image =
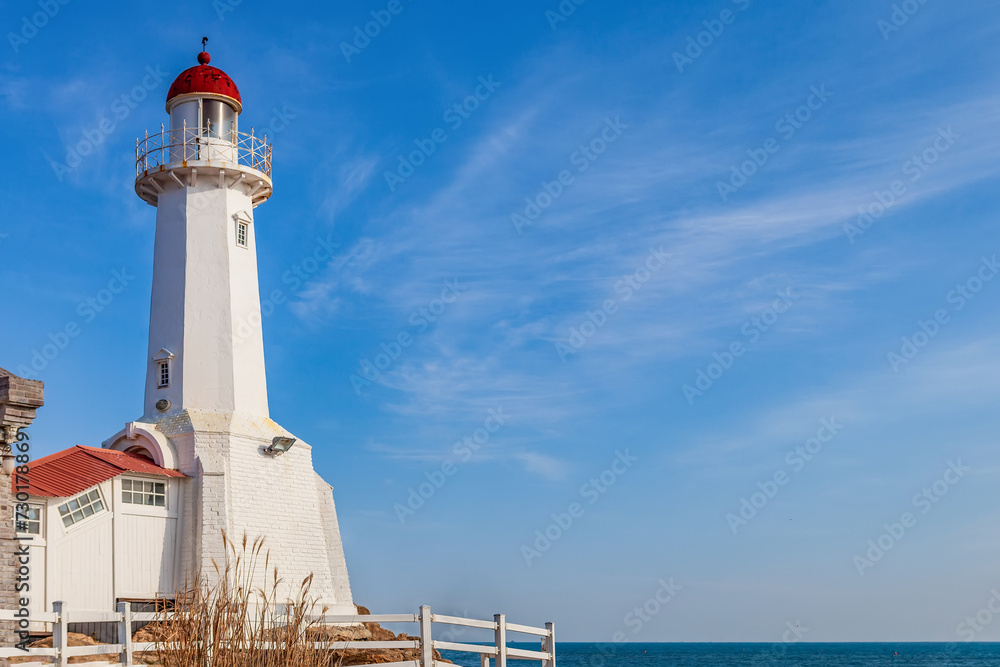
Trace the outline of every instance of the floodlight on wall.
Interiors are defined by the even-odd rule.
[[[264,451],[272,456],[278,456],[288,451],[293,446],[296,441],[296,438],[278,436],[273,439],[271,444]]]

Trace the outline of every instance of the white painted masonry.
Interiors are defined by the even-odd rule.
[[[162,413],[154,406],[159,399],[167,399],[176,410],[191,407],[222,412],[244,412],[266,418],[268,411],[262,332],[256,326],[240,341],[234,334],[239,319],[260,311],[254,225],[250,223],[246,248],[236,245],[236,215],[244,219],[252,215],[252,200],[243,192],[218,187],[218,179],[203,178],[194,186],[167,188],[158,198],[145,405],[145,418],[157,419]],[[155,358],[162,349],[173,353],[169,387],[159,387],[159,366]]]

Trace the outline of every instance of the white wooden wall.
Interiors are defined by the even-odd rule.
[[[82,609],[109,609],[115,604],[112,580],[114,563],[113,558],[113,517],[111,511],[100,512],[68,528],[64,527],[57,508],[68,500],[55,498],[49,500],[46,514],[47,552],[46,606],[50,609],[53,602],[61,600],[72,601],[75,607]],[[103,501],[108,505],[111,482],[99,485]],[[32,567],[32,578],[37,577],[38,570]]]
[[[118,597],[135,598],[150,598],[157,594],[173,595],[175,588],[177,518],[156,517],[128,514],[122,514],[121,521],[122,568],[119,577],[120,588]]]
[[[121,476],[98,485],[106,510],[69,527],[64,527],[57,507],[68,500],[61,498],[48,499],[43,530],[45,534],[44,545],[32,547],[32,609],[50,609],[54,601],[65,601],[77,609],[97,610],[114,608],[117,598],[148,598],[173,594],[178,580],[178,519],[181,499],[180,486],[185,480],[125,475],[129,478],[153,480],[167,483],[167,508],[140,506],[121,502]]]

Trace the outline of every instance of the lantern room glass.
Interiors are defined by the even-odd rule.
[[[179,131],[186,127],[190,131],[194,132],[199,124],[199,109],[198,100],[190,100],[176,105],[170,113],[171,130],[175,131]]]
[[[234,108],[222,101],[205,99],[203,103],[202,115],[203,119],[203,136],[222,139],[233,143],[234,139],[236,113]]]

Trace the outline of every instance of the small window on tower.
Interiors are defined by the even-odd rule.
[[[244,248],[248,248],[248,223],[240,221],[237,224],[237,228],[236,237],[237,245]]]
[[[158,362],[159,372],[159,378],[158,387],[161,388],[168,387],[170,382],[170,368],[169,361],[165,360]]]

